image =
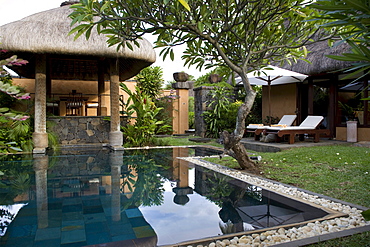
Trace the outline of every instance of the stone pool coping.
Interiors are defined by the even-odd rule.
[[[370,222],[366,222],[361,215],[361,211],[369,209],[368,208],[350,203],[302,189],[297,188],[293,186],[274,181],[244,172],[236,170],[206,161],[202,160],[203,157],[177,157],[192,163],[217,171],[232,177],[269,190],[273,190],[297,200],[302,200],[316,205],[317,207],[326,208],[330,211],[338,211],[338,217],[333,219],[318,221],[308,223],[304,223],[299,228],[290,226],[288,230],[286,230],[280,226],[256,231],[251,231],[225,235],[188,241],[170,245],[164,245],[161,247],[176,247],[223,246],[247,246],[255,241],[256,246],[266,246],[293,247],[316,243],[328,240],[352,235],[358,233],[370,231]],[[305,230],[307,234],[296,239],[291,240],[287,235],[292,236],[292,229],[299,232],[295,235],[298,235]],[[322,233],[320,229],[316,232],[317,227],[324,227],[325,224],[331,226],[331,231]],[[261,241],[261,235],[269,236],[275,241]],[[347,222],[349,225],[340,225]],[[285,233],[285,238],[284,236],[283,229]]]

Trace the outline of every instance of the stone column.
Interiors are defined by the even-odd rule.
[[[46,55],[37,55],[36,61],[35,76],[35,112],[34,129],[33,138],[34,148],[33,153],[45,153],[45,150],[48,146],[48,138],[46,130]]]
[[[111,154],[110,152],[111,173],[111,208],[112,212],[111,213],[113,222],[114,221],[120,221],[121,219],[120,189],[121,185],[120,181],[121,175],[122,157],[121,153],[119,156],[116,152],[112,152]]]
[[[111,119],[110,124],[109,143],[112,149],[117,150],[122,149],[123,141],[123,135],[120,130],[120,126],[119,103],[119,68],[118,59],[112,59],[110,62],[110,103]]]
[[[173,164],[172,162],[173,177],[177,182],[177,186],[172,190],[175,194],[174,198],[173,199],[174,203],[178,204],[179,205],[184,205],[189,202],[190,198],[189,198],[188,194],[193,194],[193,190],[189,185],[189,168],[188,161],[183,160],[176,158],[179,157],[183,157],[188,155],[189,150],[186,148],[178,148],[173,150]]]
[[[195,114],[195,135],[198,136],[205,137],[206,131],[207,130],[203,115],[204,112],[207,111],[207,103],[208,105],[211,98],[209,94],[209,93],[213,88],[214,87],[205,86],[201,86],[203,87],[194,88],[194,94]]]
[[[48,160],[48,156],[42,155],[36,155],[38,156],[34,156],[34,169],[35,173],[36,191],[37,216],[38,223],[38,227],[39,229],[48,227],[48,207],[47,184],[47,178]]]
[[[173,130],[174,134],[185,134],[185,131],[189,129],[189,108],[188,104],[189,98],[189,94],[188,90],[192,87],[192,82],[188,81],[184,82],[178,82],[180,81],[177,82],[172,84],[172,88],[176,89],[176,94],[179,98],[177,100],[173,102]]]

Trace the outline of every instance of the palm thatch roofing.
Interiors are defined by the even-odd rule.
[[[68,4],[60,7],[37,13],[17,21],[0,26],[0,48],[8,50],[10,54],[15,54],[19,57],[29,61],[29,65],[18,67],[11,67],[19,74],[24,77],[30,78],[34,78],[35,74],[36,54],[47,54],[52,59],[54,64],[51,65],[52,75],[52,79],[72,79],[64,77],[69,73],[71,78],[74,72],[73,79],[87,79],[85,80],[97,79],[97,72],[96,65],[98,59],[117,58],[120,69],[120,79],[123,80],[130,78],[135,75],[142,69],[155,62],[156,56],[152,46],[146,39],[138,40],[140,47],[133,45],[133,51],[127,48],[117,51],[116,46],[108,47],[106,42],[107,38],[103,35],[98,35],[97,31],[92,32],[89,41],[83,35],[74,41],[74,35],[67,35],[71,29],[71,19],[67,16],[73,11]]]
[[[317,75],[338,72],[338,70],[343,69],[349,67],[352,63],[332,59],[327,57],[327,55],[341,55],[342,53],[349,52],[350,48],[347,44],[343,43],[339,45],[330,47],[327,41],[321,41],[308,45],[307,49],[309,52],[306,59],[312,63],[309,63],[303,60],[299,60],[295,63],[290,64],[286,63],[282,66],[279,67],[300,73],[312,76]]]

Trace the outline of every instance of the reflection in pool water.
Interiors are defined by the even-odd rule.
[[[273,193],[189,163],[175,157],[180,157],[215,154],[215,150],[197,147],[191,148],[128,150],[124,152],[110,152],[106,150],[80,151],[82,150],[64,151],[57,155],[37,156],[29,158],[14,156],[13,160],[3,160],[0,169],[4,171],[1,193],[2,216],[8,219],[1,221],[2,230],[7,232],[0,239],[1,246],[81,246],[116,242],[124,246],[146,244],[153,246],[171,244],[185,241],[247,230],[303,221],[323,216],[324,212]],[[16,216],[6,205],[24,204]]]

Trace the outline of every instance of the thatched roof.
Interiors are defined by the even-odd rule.
[[[327,41],[321,41],[307,46],[307,49],[309,52],[306,58],[312,64],[305,62],[307,61],[300,60],[296,63],[290,65],[286,63],[284,66],[278,66],[280,67],[300,73],[308,75],[316,75],[330,73],[350,66],[351,64],[347,62],[340,61],[329,58],[325,55],[339,55],[350,50],[348,45],[346,43],[336,46],[330,48]]]
[[[68,5],[61,7],[38,13],[32,15],[15,22],[9,23],[0,27],[0,48],[7,50],[21,58],[29,60],[30,64],[26,67],[32,66],[34,68],[33,59],[35,54],[50,54],[53,56],[62,55],[68,58],[79,58],[83,57],[83,59],[94,57],[107,58],[119,58],[121,70],[121,80],[129,78],[138,73],[142,68],[146,67],[155,62],[156,56],[152,46],[146,39],[138,40],[140,47],[133,45],[133,51],[127,48],[117,51],[115,47],[108,47],[105,36],[98,35],[96,31],[93,31],[89,40],[86,40],[83,35],[74,41],[74,35],[69,35],[71,19],[68,16],[72,11]],[[30,72],[24,71],[26,77],[33,77],[32,72],[34,69],[26,68]],[[20,72],[26,69],[19,69]]]

